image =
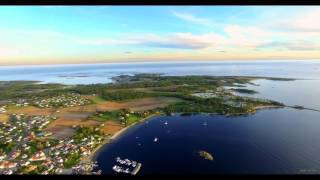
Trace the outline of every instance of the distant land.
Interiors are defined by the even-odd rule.
[[[0,59],[0,67],[3,66],[47,66],[54,65],[52,66],[61,65],[84,65],[105,64],[116,64],[137,63],[171,63],[169,62],[176,63],[190,63],[199,62],[197,63],[206,62],[240,62],[244,61],[257,62],[274,62],[281,61],[285,62],[304,61],[320,61],[320,59],[316,58],[312,59],[311,58],[299,59],[277,58],[262,58],[258,59],[254,58],[253,59],[247,58],[245,59],[201,59],[197,60],[193,59],[168,60],[159,60],[145,59],[139,60],[135,59],[131,60],[130,59],[116,60],[107,60],[109,61],[103,60],[95,61],[91,60],[85,61],[72,61],[50,62],[46,62],[42,61],[36,62],[29,62],[25,63],[21,61],[13,63],[9,61],[1,61]]]

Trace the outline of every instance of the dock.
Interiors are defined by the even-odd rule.
[[[124,173],[128,174],[135,175],[140,171],[142,164],[135,161],[132,161],[128,159],[122,159],[119,157],[117,157],[116,160],[117,163],[119,163],[119,165],[115,164],[112,168],[115,172],[120,173]],[[131,169],[132,168],[134,169]]]
[[[136,167],[132,170],[131,175],[135,175],[140,171],[142,164],[140,163],[138,163]]]

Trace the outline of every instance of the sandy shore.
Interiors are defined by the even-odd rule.
[[[122,134],[127,130],[137,124],[145,121],[155,116],[159,115],[161,114],[153,114],[149,116],[140,120],[139,121],[132,124],[128,126],[123,128],[119,131],[114,134],[109,138],[107,139],[96,148],[93,151],[88,158],[85,158],[87,159],[83,161],[86,161],[90,160],[92,161],[96,161],[96,158],[103,146],[107,145],[109,143],[113,140],[120,136]]]

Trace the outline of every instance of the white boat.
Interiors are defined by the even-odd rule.
[[[129,168],[126,169],[122,171],[125,173],[130,173]]]
[[[128,159],[126,159],[124,160],[126,165],[130,166],[131,165],[131,161]]]
[[[163,124],[168,125],[168,122],[167,121]]]
[[[126,162],[125,161],[120,159],[118,162],[121,164],[125,164]]]
[[[116,165],[115,166],[114,165],[112,169],[117,172],[118,172],[118,173],[122,171],[121,167],[120,167]]]
[[[154,140],[154,142],[157,142],[158,140],[157,136]]]
[[[204,122],[203,125],[206,126],[207,126],[207,122]]]

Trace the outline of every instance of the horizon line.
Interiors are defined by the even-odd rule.
[[[146,64],[153,63],[189,63],[196,62],[200,63],[217,62],[244,62],[249,61],[264,62],[273,61],[271,62],[278,61],[293,61],[291,62],[298,61],[315,61],[320,60],[319,58],[298,59],[280,59],[282,58],[276,59],[252,59],[248,58],[250,59],[228,59],[200,60],[153,60],[149,61],[141,60],[121,61],[109,61],[99,62],[97,61],[93,62],[89,62],[69,63],[36,63],[22,64],[24,63],[18,64],[0,64],[0,67],[7,67],[28,66],[49,66],[70,65],[89,65],[108,64],[123,64],[148,63]]]

